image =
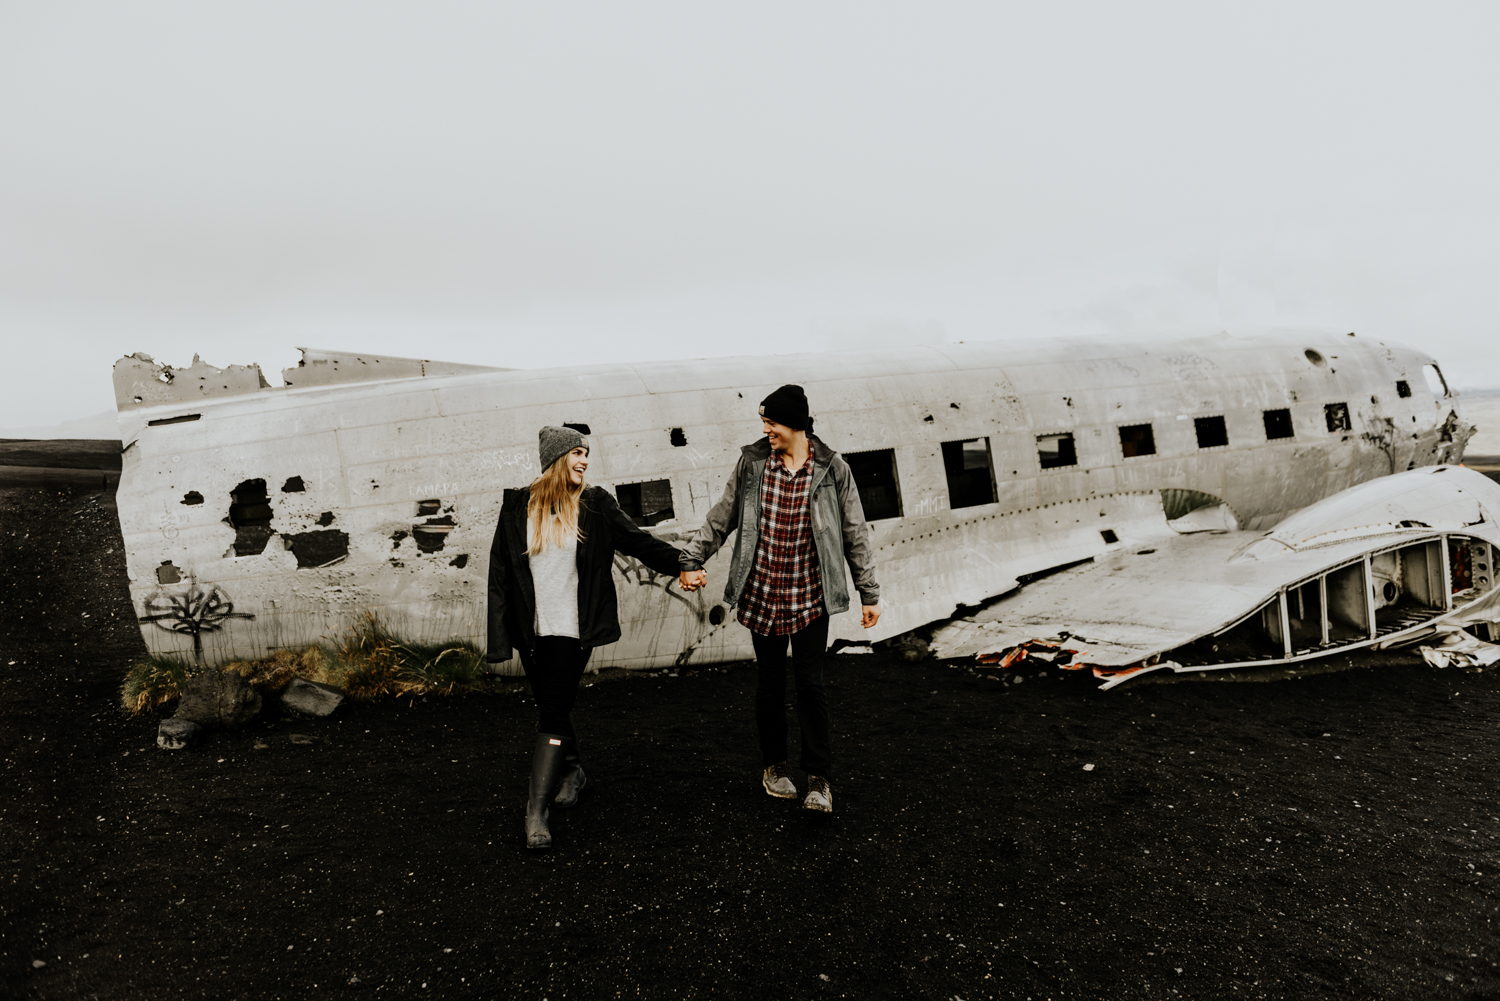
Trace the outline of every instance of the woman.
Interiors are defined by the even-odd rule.
[[[614,497],[601,488],[583,485],[590,450],[584,437],[572,428],[547,426],[539,432],[540,476],[527,488],[506,491],[490,555],[487,658],[492,664],[508,660],[517,647],[540,714],[525,822],[528,848],[550,848],[549,805],[574,806],[586,780],[580,763],[571,715],[582,674],[592,649],[621,638],[612,570],[615,550],[633,557],[662,575],[678,576],[680,550],[639,529],[620,509]]]

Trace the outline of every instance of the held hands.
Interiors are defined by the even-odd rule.
[[[679,575],[679,588],[686,592],[696,591],[707,584],[707,575],[705,570],[700,569],[695,571],[681,571]]]
[[[863,628],[869,629],[875,626],[880,618],[881,610],[879,605],[863,605],[861,611],[861,624]]]

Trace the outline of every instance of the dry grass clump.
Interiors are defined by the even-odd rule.
[[[200,665],[179,658],[149,656],[135,662],[129,669],[122,685],[121,698],[123,707],[133,715],[142,714],[179,697],[188,680],[202,669]]]
[[[279,694],[294,677],[337,685],[341,680],[336,657],[321,646],[315,645],[297,649],[276,650],[271,656],[254,661],[229,663],[223,670],[234,670],[243,676],[250,685],[265,694]]]
[[[251,686],[266,695],[278,695],[294,677],[341,687],[348,698],[364,700],[393,695],[458,694],[475,690],[488,673],[484,651],[470,643],[428,644],[404,643],[386,631],[375,614],[367,614],[341,637],[336,647],[320,645],[278,650],[263,659],[230,662],[221,669],[237,671]],[[132,714],[142,714],[178,697],[187,681],[204,667],[173,658],[147,657],[135,663],[127,674],[122,693],[122,704]]]
[[[349,697],[367,699],[386,695],[451,694],[472,690],[483,678],[487,670],[483,651],[469,643],[433,644],[403,643],[388,633],[373,613],[368,615],[346,633],[337,653],[345,668],[342,684]]]
[[[481,682],[488,672],[485,653],[469,642],[446,645],[404,645],[402,650],[405,657],[402,670],[404,683],[413,687],[413,693],[451,694],[471,690]]]
[[[344,670],[342,686],[349,697],[357,699],[371,699],[390,694],[399,694],[401,660],[399,643],[387,633],[375,615],[367,613],[364,618],[349,629],[342,639],[337,653]]]

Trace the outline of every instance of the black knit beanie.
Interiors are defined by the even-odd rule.
[[[761,402],[760,413],[762,417],[795,430],[812,431],[812,420],[809,414],[808,402],[802,387],[795,385],[782,385]]]

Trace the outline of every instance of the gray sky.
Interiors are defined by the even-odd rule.
[[[854,343],[1259,330],[1279,326],[1346,330],[1428,346],[1459,386],[1500,385],[1500,217],[1495,4],[834,4],[196,3],[0,3],[0,330],[9,363],[0,426],[44,425],[113,407],[110,365],[137,349],[173,364],[260,362],[274,384],[300,344],[517,367],[843,347]]]

